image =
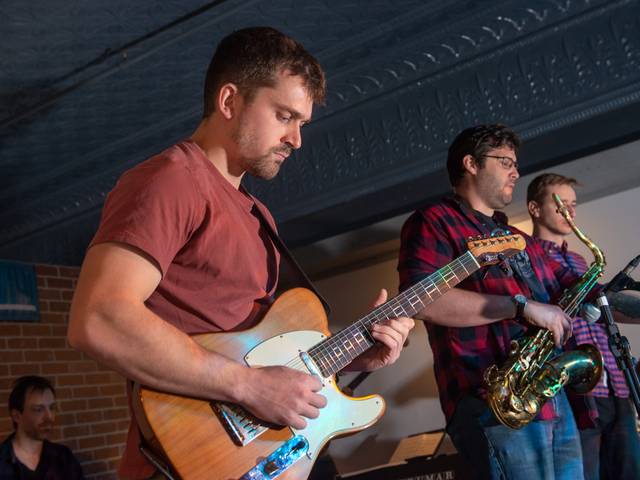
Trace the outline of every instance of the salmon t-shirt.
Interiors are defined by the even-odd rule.
[[[154,260],[162,275],[159,285],[146,302],[147,307],[163,319],[189,335],[201,333],[249,328],[256,323],[272,302],[277,283],[280,257],[256,211],[260,211],[275,230],[274,221],[266,207],[243,190],[234,188],[208,159],[197,144],[188,140],[179,143],[124,173],[106,199],[99,228],[89,247],[106,242],[121,242],[141,250]],[[123,478],[146,478],[155,470],[138,451],[139,439],[137,427],[132,423],[119,472]]]

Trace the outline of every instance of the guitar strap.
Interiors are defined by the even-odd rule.
[[[286,265],[281,264],[279,286],[278,290],[282,291],[285,284],[287,289],[296,286],[300,286],[311,290],[318,298],[321,302],[328,317],[331,311],[329,303],[323,297],[315,287],[295,259],[278,234],[267,219],[259,206],[254,203],[255,216],[260,220],[261,224],[268,234],[272,242],[286,262]]]

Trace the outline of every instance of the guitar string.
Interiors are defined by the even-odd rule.
[[[342,349],[332,345],[341,341],[345,349],[350,352],[349,348],[345,346],[344,337],[352,337],[357,339],[357,335],[352,334],[355,329],[369,337],[368,344],[364,349],[359,340],[355,340],[360,350],[354,348],[359,355],[374,345],[375,341],[371,336],[368,329],[362,327],[390,318],[394,318],[403,314],[408,316],[406,305],[408,300],[415,298],[419,301],[414,303],[408,302],[411,307],[420,302],[424,309],[425,305],[421,297],[428,296],[431,304],[434,295],[438,297],[441,293],[437,285],[444,283],[448,287],[453,278],[447,275],[453,275],[457,283],[470,274],[469,266],[473,272],[479,267],[469,251],[457,259],[395,297],[358,321],[313,347],[308,351],[322,363],[327,364],[330,368],[323,365],[324,369],[330,371],[338,371],[351,362],[355,356],[346,362],[333,356],[343,357]],[[427,290],[427,286],[435,288],[435,290]],[[348,343],[353,347],[353,343],[347,338]],[[338,356],[334,355],[337,350]],[[398,312],[399,307],[402,313]]]
[[[432,302],[433,296],[441,293],[436,285],[444,283],[448,286],[453,279],[447,276],[452,274],[458,284],[461,276],[469,275],[469,270],[465,265],[473,267],[472,270],[478,267],[474,259],[463,255],[451,264],[444,267],[391,300],[351,326],[339,332],[330,339],[334,344],[348,334],[353,336],[353,330],[358,330],[366,332],[368,337],[368,329],[360,327],[364,324],[376,323],[382,320],[399,316],[403,314],[408,315],[405,307],[407,300],[416,298],[424,307],[424,303],[420,297],[426,294]],[[333,370],[337,371],[349,364],[352,359],[346,362],[340,360],[336,361],[331,358],[334,351],[340,352],[339,347],[331,348],[323,342],[318,348],[314,348]],[[372,338],[370,344],[357,353],[359,354],[372,346],[375,342]],[[428,284],[435,288],[435,292],[424,287]],[[409,300],[408,304],[412,307],[419,302],[412,304]],[[403,313],[398,312],[399,307]],[[360,341],[357,345],[361,348]],[[421,296],[419,290],[423,291]]]
[[[313,346],[308,352],[314,360],[321,363],[320,367],[327,372],[340,370],[350,363],[356,357],[373,346],[375,342],[367,327],[386,319],[395,318],[402,315],[408,316],[406,305],[410,305],[409,311],[418,303],[425,307],[423,299],[426,295],[429,300],[428,305],[434,301],[434,296],[438,297],[442,294],[438,285],[446,284],[449,290],[451,281],[456,285],[480,267],[474,257],[469,250],[454,261],[438,270],[431,275],[390,300],[353,324]],[[299,356],[287,362],[285,366],[304,370],[305,364]],[[364,333],[363,340],[369,343],[363,349],[357,333]],[[339,358],[344,356],[343,348],[349,353],[346,363]],[[349,359],[351,352],[346,342],[358,353]],[[353,347],[350,338],[355,338],[357,347]],[[333,346],[339,342],[343,344],[340,346]],[[414,304],[410,301],[414,299],[418,300]],[[431,287],[436,290],[430,290],[426,287]],[[467,267],[471,267],[471,271]]]
[[[308,352],[316,362],[321,362],[320,369],[323,374],[332,371],[337,372],[350,363],[355,356],[345,364],[333,360],[330,354],[329,343],[336,343],[346,336],[357,338],[353,333],[355,329],[366,334],[369,344],[358,353],[359,355],[376,344],[367,327],[382,320],[391,318],[393,314],[397,313],[396,309],[400,307],[406,316],[407,312],[403,305],[407,300],[416,296],[422,305],[425,306],[418,289],[422,289],[424,295],[429,297],[428,304],[434,301],[432,295],[440,296],[440,291],[437,286],[438,280],[449,287],[446,274],[451,273],[456,280],[456,284],[461,281],[454,269],[459,263],[464,271],[458,274],[466,277],[471,273],[464,265],[465,261],[472,265],[475,261],[473,257],[469,258],[466,254],[454,262],[445,266],[377,308],[353,324],[311,347]],[[287,362],[284,366],[294,369],[304,371],[306,366],[299,356]],[[429,293],[428,283],[435,287],[437,294]],[[245,419],[249,420],[248,416],[241,414]],[[358,347],[362,348],[361,343],[357,341]],[[338,347],[337,352],[343,352]]]
[[[438,285],[444,283],[448,285],[454,279],[448,276],[453,275],[457,280],[467,272],[467,270],[462,261],[460,265],[454,264],[454,268],[448,266],[436,274],[431,276],[423,282],[422,281],[393,299],[386,305],[365,318],[363,322],[367,327],[373,323],[378,323],[382,320],[393,318],[403,315],[410,316],[417,311],[416,305],[420,304],[420,308],[424,308],[425,302],[430,303],[441,293]],[[351,333],[355,329],[360,328],[360,324],[348,329],[341,335],[337,335],[337,340],[342,341],[340,337]],[[462,265],[464,272],[458,267]],[[368,327],[363,330],[368,333]],[[343,368],[344,363],[337,368]]]
[[[408,315],[404,306],[408,300],[411,308],[419,302],[423,308],[434,301],[433,294],[437,298],[441,295],[437,280],[446,285],[448,289],[452,288],[447,281],[446,273],[452,274],[455,279],[454,287],[481,267],[469,250],[463,255],[391,299],[351,325],[311,347],[308,352],[314,361],[321,361],[320,356],[333,368],[334,373],[340,370],[353,361],[354,357],[345,364],[340,366],[338,362],[332,361],[329,348],[329,343],[336,343],[346,336],[357,338],[353,333],[353,329],[364,332],[369,339],[370,344],[361,351],[358,355],[372,347],[375,341],[366,327],[386,319],[398,317],[396,310],[399,306],[405,315]],[[299,356],[287,362],[284,366],[294,369],[304,371],[306,366]],[[457,275],[455,269],[459,264],[464,271]],[[419,301],[415,303],[409,301],[415,297]],[[429,300],[425,306],[424,300],[426,296]],[[436,289],[428,291],[429,286]],[[342,353],[342,349],[338,348],[338,352]],[[361,347],[360,341],[356,343]],[[347,339],[351,345],[351,341]]]
[[[343,356],[342,348],[350,352],[344,341],[345,336],[351,347],[358,352],[356,356],[371,348],[375,343],[367,327],[386,319],[401,316],[397,310],[399,307],[404,315],[408,315],[405,308],[407,301],[412,308],[418,303],[425,307],[423,299],[425,295],[429,298],[428,305],[434,301],[433,295],[440,296],[441,294],[438,284],[444,283],[450,289],[447,274],[451,274],[455,279],[454,286],[480,267],[471,251],[467,252],[449,264],[444,266],[422,281],[416,284],[379,307],[358,321],[334,335],[313,346],[308,352],[317,361],[327,364],[330,368],[320,365],[328,371],[338,371],[352,361],[355,356],[344,363],[340,360],[332,357],[338,352],[338,357]],[[287,362],[287,367],[304,369],[305,363],[297,357]],[[358,339],[357,333],[364,333],[363,339],[370,344],[363,348],[361,343]],[[354,348],[350,338],[355,338],[358,347]],[[342,341],[342,347],[332,346]],[[456,273],[460,266],[465,271]],[[417,302],[413,303],[409,300],[416,298]],[[496,240],[500,243],[505,243],[505,240]],[[426,287],[431,287],[436,290],[430,290]],[[471,267],[471,272],[467,267]]]

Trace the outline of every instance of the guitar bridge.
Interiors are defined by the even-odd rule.
[[[230,403],[210,402],[211,406],[234,443],[239,446],[244,446],[248,444],[262,433],[269,428],[260,423],[258,419],[252,416],[241,407]]]

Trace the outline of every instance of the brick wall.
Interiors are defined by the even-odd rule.
[[[36,269],[41,313],[41,321],[37,323],[0,322],[0,428],[0,440],[4,438],[13,431],[6,405],[12,382],[18,376],[29,374],[42,375],[52,380],[56,389],[59,411],[53,440],[62,442],[70,447],[79,459],[87,478],[98,480],[117,479],[115,472],[123,448],[129,420],[124,379],[119,375],[98,364],[85,355],[72,349],[66,341],[66,334],[69,308],[79,269],[60,266],[38,265]]]

